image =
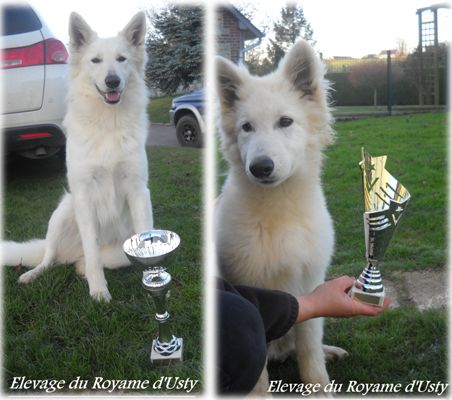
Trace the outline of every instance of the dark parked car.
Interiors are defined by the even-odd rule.
[[[172,104],[171,110],[169,111],[171,122],[176,128],[177,139],[182,146],[197,147],[201,147],[203,144],[203,139],[204,123],[203,119],[204,107],[204,93],[201,89],[188,94],[174,98]]]

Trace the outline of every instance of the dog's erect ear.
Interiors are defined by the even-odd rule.
[[[146,18],[145,13],[142,11],[137,13],[120,33],[122,35],[128,40],[131,45],[136,46],[143,46],[146,32]]]
[[[91,42],[97,35],[80,15],[75,12],[71,12],[69,23],[69,27],[70,45],[71,51],[76,51],[85,45]]]
[[[312,47],[305,40],[298,40],[283,59],[282,70],[285,76],[297,90],[303,93],[303,95],[309,96],[313,95],[317,88],[319,79],[321,78],[323,73],[321,64],[318,59]]]
[[[225,108],[232,108],[234,104],[239,98],[237,92],[240,85],[242,84],[242,80],[240,76],[239,69],[236,65],[222,57],[218,56],[216,58],[217,79],[217,83],[218,93],[220,97],[222,106]]]

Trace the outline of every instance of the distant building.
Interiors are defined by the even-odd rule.
[[[248,20],[238,9],[231,5],[217,8],[217,30],[216,34],[217,44],[217,53],[222,56],[236,63],[243,61],[244,53],[260,44],[260,41],[265,35]],[[246,46],[247,42],[257,39],[257,43],[254,43],[250,46]]]
[[[333,56],[333,59],[336,60],[351,60],[354,58],[350,56]]]
[[[387,57],[387,50],[383,50],[379,53],[378,58],[381,59],[386,59]],[[390,57],[393,58],[397,57],[398,55],[398,51],[396,49],[392,49],[391,51],[390,49]]]

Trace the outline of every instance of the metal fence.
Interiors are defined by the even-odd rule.
[[[427,62],[429,55],[429,48],[423,50],[423,68],[420,72],[420,62],[418,52],[407,54],[399,54],[393,50],[381,54],[377,56],[370,56],[359,59],[347,57],[338,57],[323,60],[327,68],[327,79],[332,83],[332,101],[335,106],[365,106],[370,107],[420,105],[435,105],[434,93],[426,92],[425,85],[427,78],[437,73],[439,83],[437,104],[444,105],[447,101],[447,71],[448,67],[447,50],[447,45],[441,44],[438,66]],[[422,102],[420,95],[421,89],[423,91]],[[423,87],[420,86],[422,76]],[[433,71],[434,66],[437,70]]]

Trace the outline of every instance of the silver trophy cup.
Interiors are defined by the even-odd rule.
[[[142,286],[150,293],[154,300],[156,308],[155,320],[158,322],[159,330],[158,338],[153,340],[150,358],[152,363],[157,364],[166,364],[177,361],[182,361],[183,351],[183,339],[171,334],[169,322],[170,315],[166,310],[166,299],[168,295],[169,287],[171,280],[171,276],[164,267],[156,264],[161,264],[163,260],[168,261],[168,257],[174,254],[180,243],[180,238],[176,233],[165,230],[150,230],[133,236],[125,241],[123,245],[123,249],[126,255],[133,265],[147,268],[143,271]]]
[[[362,159],[360,166],[362,171],[363,193],[365,211],[363,215],[364,219],[364,226],[366,253],[368,264],[352,287],[351,296],[365,303],[378,306],[384,305],[385,291],[378,265],[383,258],[384,254],[410,198],[410,194],[385,168],[387,156],[371,157],[362,147]]]

